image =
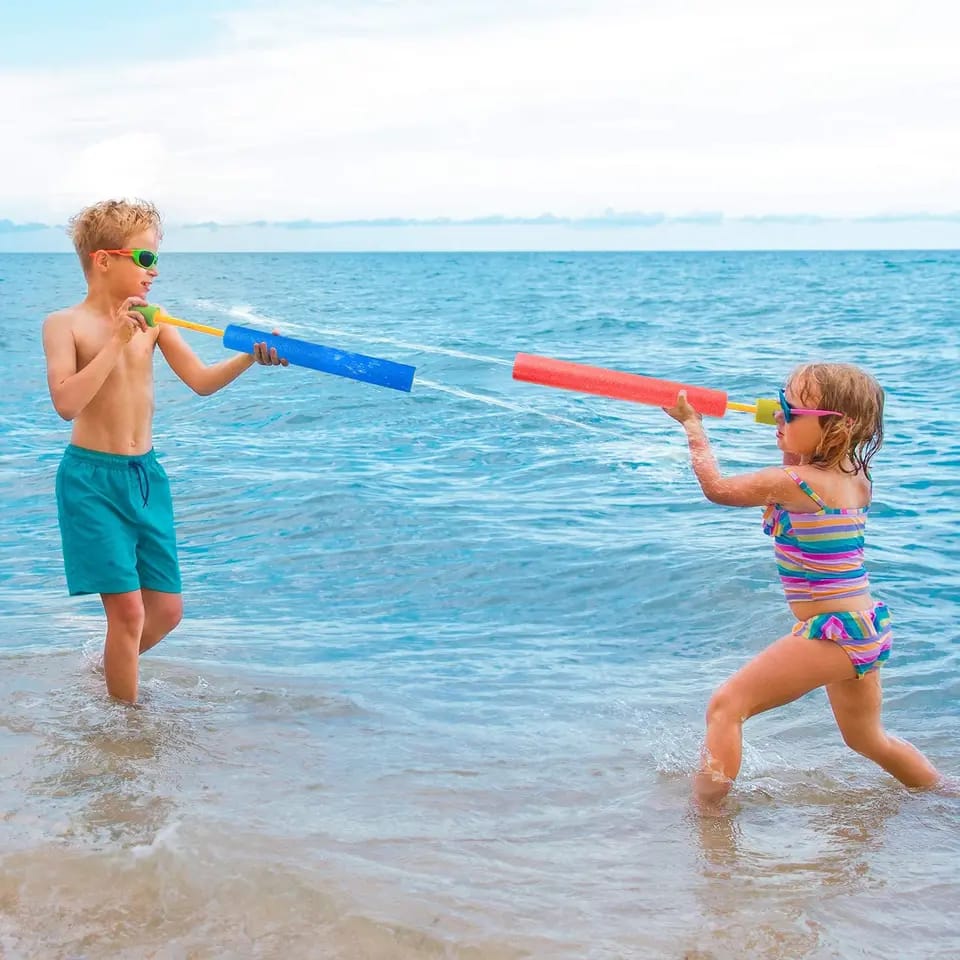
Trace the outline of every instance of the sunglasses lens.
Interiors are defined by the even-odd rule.
[[[136,261],[138,265],[145,269],[149,269],[151,267],[157,262],[158,258],[152,251],[144,250],[139,250],[136,255]]]
[[[786,399],[785,392],[782,388],[779,391],[779,398],[781,410],[783,414],[784,420],[787,423],[791,422],[792,412],[789,404]]]

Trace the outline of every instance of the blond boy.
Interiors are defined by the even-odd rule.
[[[157,251],[162,235],[160,216],[153,205],[145,202],[105,201],[86,208],[71,220],[70,233],[85,275],[88,291],[83,302],[47,316],[42,329],[49,390],[57,414],[73,423],[71,439],[57,472],[56,491],[68,590],[71,595],[100,594],[107,621],[103,668],[108,693],[121,701],[137,701],[139,655],[153,647],[181,622],[183,607],[170,488],[166,475],[153,450],[152,427],[154,408],[153,358],[157,345],[174,373],[197,394],[208,395],[226,386],[255,363],[270,365],[287,364],[259,343],[252,355],[238,354],[213,365],[204,365],[172,325],[149,326],[131,307],[145,304],[157,272]]]

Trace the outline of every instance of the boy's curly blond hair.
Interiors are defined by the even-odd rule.
[[[884,391],[875,378],[853,365],[840,363],[810,363],[798,367],[789,378],[803,406],[840,411],[844,417],[820,417],[824,429],[820,443],[810,462],[826,469],[838,467],[845,472],[868,472],[870,461],[881,447],[883,440]]]
[[[124,249],[131,237],[147,229],[156,229],[159,241],[162,237],[162,226],[160,214],[154,204],[143,200],[105,200],[86,207],[70,219],[68,231],[85,273],[89,270],[91,263],[90,255],[99,249]]]

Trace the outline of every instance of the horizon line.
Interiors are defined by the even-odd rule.
[[[670,215],[660,212],[618,212],[610,210],[603,214],[577,217],[545,213],[534,217],[512,216],[496,214],[463,218],[441,217],[424,218],[384,217],[321,220],[309,218],[275,220],[174,222],[166,225],[166,229],[219,231],[276,229],[294,231],[321,230],[486,227],[563,227],[579,229],[652,228],[665,225],[708,226],[736,225],[759,226],[810,226],[837,224],[960,223],[960,211],[938,213],[922,211],[907,213],[880,213],[848,216],[809,214],[772,214],[730,216],[720,212],[710,212]],[[67,224],[53,224],[34,221],[19,222],[0,217],[0,234],[25,233],[67,229]]]
[[[784,247],[668,248],[598,248],[594,249],[508,248],[493,249],[483,248],[445,249],[441,248],[403,249],[243,249],[165,250],[163,256],[197,256],[210,255],[239,256],[260,255],[297,257],[305,255],[344,256],[366,255],[375,256],[432,255],[456,256],[467,255],[534,254],[555,256],[578,255],[588,256],[633,254],[652,255],[797,254],[837,254],[841,253],[882,255],[887,254],[945,254],[960,253],[960,246],[952,247]],[[73,249],[48,251],[36,250],[0,250],[0,257],[29,256],[51,256],[74,257],[77,253]]]

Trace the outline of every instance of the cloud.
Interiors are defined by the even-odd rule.
[[[727,219],[723,213],[719,212],[706,212],[702,213],[692,213],[671,218],[672,222],[683,224],[712,225],[720,225]]]
[[[862,222],[869,223],[932,223],[936,222],[953,223],[960,223],[960,212],[944,213],[914,212],[906,212],[902,213],[880,213],[861,218]]]
[[[923,212],[896,214],[881,213],[852,217],[824,216],[812,214],[772,214],[737,217],[718,212],[694,213],[670,216],[662,212],[620,212],[609,210],[601,216],[569,217],[546,213],[533,217],[492,215],[459,219],[444,217],[426,219],[401,217],[342,220],[251,221],[243,223],[227,224],[214,222],[181,224],[184,229],[275,228],[293,230],[312,230],[421,227],[526,226],[560,226],[584,229],[606,229],[616,227],[655,227],[663,225],[719,225],[726,224],[813,226],[832,223],[960,223],[960,212],[936,213]]]
[[[558,216],[548,212],[531,217],[494,214],[460,219],[447,217],[419,218],[386,217],[382,218],[337,220],[322,220],[304,219],[289,221],[256,221],[234,224],[238,228],[276,228],[292,230],[318,230],[363,228],[458,227],[572,226],[577,227],[654,226],[668,221],[664,213],[618,213],[609,209],[603,216],[577,218]],[[207,222],[183,224],[184,229],[222,228],[228,225]],[[697,222],[698,217],[678,219],[678,222]]]
[[[495,21],[504,27],[526,22],[534,23],[589,14],[596,6],[595,0],[458,0],[440,5],[433,0],[314,0],[254,0],[246,5],[239,4],[219,18],[224,26],[228,44],[249,49],[267,49],[286,46],[292,37],[317,36],[344,38],[386,36],[393,39],[467,32]],[[665,0],[635,0],[633,8],[654,11],[665,6]],[[609,10],[628,10],[626,0],[602,0]]]
[[[919,209],[941,216],[960,208],[960,128],[953,122],[960,81],[953,38],[960,33],[960,8],[948,2],[915,4],[812,0],[798,7],[750,0],[667,2],[470,0],[441,5],[423,0],[293,3],[277,0],[219,15],[219,36],[200,54],[181,56],[167,49],[146,68],[137,58],[76,67],[67,59],[54,70],[0,70],[0,141],[14,146],[0,154],[0,210],[14,221],[61,221],[81,206],[103,196],[146,195],[157,201],[171,222],[240,223],[478,222],[495,212],[530,223],[547,211],[573,222],[615,226],[600,210],[642,211],[623,223],[638,227],[648,215],[718,224],[723,218],[776,216],[853,217]]]
[[[24,233],[48,230],[54,228],[47,224],[33,222],[29,223],[15,223],[8,219],[0,219],[0,234],[20,233]]]
[[[761,225],[816,225],[833,221],[836,222],[839,218],[835,217],[831,218],[813,214],[774,214],[755,216],[748,216],[743,218],[743,222]],[[856,220],[864,218],[853,218]]]

